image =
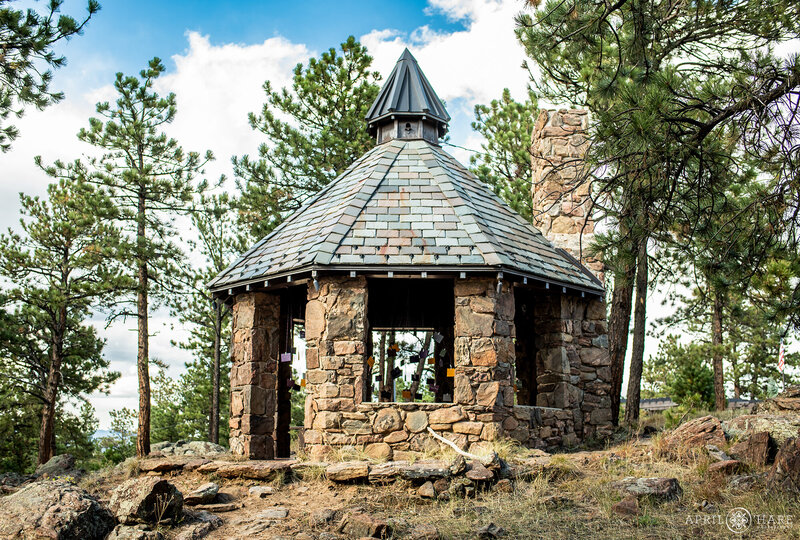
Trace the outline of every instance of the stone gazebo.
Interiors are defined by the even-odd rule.
[[[306,347],[305,443],[311,458],[319,458],[335,446],[362,445],[376,455],[399,457],[437,445],[427,430],[428,426],[465,449],[482,441],[508,436],[529,447],[552,448],[611,432],[605,302],[603,284],[564,249],[558,249],[438,145],[450,117],[410,52],[404,51],[366,118],[378,144],[209,284],[216,297],[233,304],[230,441],[232,453],[258,459],[289,456],[289,390],[293,385],[290,360],[295,332],[304,324]],[[372,402],[373,329],[435,331],[439,340],[433,355],[436,403],[404,402]]]

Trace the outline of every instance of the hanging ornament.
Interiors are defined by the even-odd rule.
[[[411,400],[411,395],[412,395],[410,390],[404,390],[403,389],[402,394],[403,399],[408,401]]]
[[[455,369],[453,368],[447,368],[446,376],[449,377],[454,377],[455,373]]]
[[[401,377],[402,373],[401,369],[398,367],[396,367],[392,370],[391,375],[393,379],[396,379],[400,377]]]
[[[421,400],[422,398],[422,394],[420,393],[416,393],[414,397],[415,397],[416,400]]]
[[[371,356],[367,359],[367,363],[370,368],[371,368],[374,366],[375,360],[373,356]]]
[[[411,355],[409,359],[409,363],[411,363],[416,364],[420,362],[420,356],[418,355]]]
[[[425,348],[421,350],[419,354],[420,358],[427,358],[427,357],[429,353],[428,349]]]
[[[411,380],[415,382],[421,381],[420,380],[420,376],[416,374],[412,374],[411,376]]]
[[[292,353],[290,352],[285,352],[280,354],[280,361],[283,363],[291,362],[292,360]]]
[[[427,378],[426,382],[427,382],[428,386],[429,385],[435,384],[435,379],[433,378]]]
[[[433,338],[436,343],[441,343],[444,338],[444,337],[441,333],[437,332],[435,334],[434,332]]]

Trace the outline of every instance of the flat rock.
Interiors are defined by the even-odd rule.
[[[150,530],[148,526],[140,524],[135,526],[118,525],[107,538],[107,540],[163,540],[163,535],[158,531]]]
[[[0,506],[0,538],[26,538],[30,537],[59,539],[76,538],[88,540],[102,540],[113,530],[115,523],[114,516],[87,492],[71,483],[60,481],[47,481],[29,484],[10,495],[3,497]]]
[[[731,475],[740,472],[745,467],[737,460],[732,460],[727,460],[716,462],[709,465],[708,472],[712,474],[716,474]]]
[[[673,500],[679,498],[682,494],[682,490],[678,481],[676,478],[644,478],[628,477],[621,480],[609,483],[609,487],[617,490],[625,496],[632,495],[639,497],[648,497],[654,500],[661,501]]]
[[[286,518],[289,514],[289,510],[284,507],[277,506],[262,511],[257,514],[256,518],[259,519],[277,520]]]
[[[368,479],[370,468],[368,462],[345,462],[328,466],[325,470],[325,475],[329,480],[337,482],[348,482]]]
[[[721,448],[725,443],[725,434],[723,430],[721,422],[715,417],[709,415],[692,420],[681,425],[672,432],[666,435],[662,440],[668,450],[675,452],[686,449],[697,448],[702,448],[709,444],[715,445]]]
[[[730,478],[728,482],[728,487],[731,491],[738,492],[743,492],[752,490],[762,485],[764,480],[765,474],[745,474],[743,475],[735,475]]]
[[[421,461],[406,465],[401,468],[401,476],[408,480],[423,480],[448,477],[450,475],[450,471],[446,462],[437,460],[429,460],[425,461]]]
[[[180,456],[177,457],[173,456],[153,459],[149,457],[140,461],[139,464],[139,470],[143,472],[168,472],[182,469],[192,458]]]
[[[489,539],[498,538],[504,536],[505,532],[503,528],[498,526],[493,523],[490,523],[476,530],[476,534],[477,538],[485,539]]]
[[[181,516],[183,507],[183,497],[176,487],[163,478],[156,476],[147,476],[128,480],[113,490],[109,504],[109,508],[121,524],[132,525],[139,523],[150,524],[155,523],[159,517],[163,519],[176,519]]]
[[[402,468],[408,466],[410,462],[404,461],[391,461],[389,462],[380,463],[370,465],[368,478],[370,482],[377,483],[391,481],[402,475]]]
[[[184,496],[184,504],[191,506],[211,503],[219,492],[219,487],[216,483],[210,482],[201,486],[195,490],[189,493]]]
[[[753,409],[753,413],[761,414],[770,412],[775,413],[800,413],[800,386],[792,386],[783,392],[772,398],[756,404]]]
[[[349,538],[360,538],[364,537],[375,538],[389,538],[392,534],[392,530],[388,523],[383,520],[364,513],[356,512],[352,512],[345,515],[338,529],[338,532],[345,535]]]
[[[212,513],[222,513],[234,511],[240,508],[242,504],[233,502],[227,503],[222,503],[199,505],[194,507]]]
[[[196,523],[185,528],[178,532],[178,533],[173,540],[198,540],[204,538],[214,530],[214,529],[210,523]]]
[[[637,496],[633,495],[628,495],[619,502],[612,506],[612,512],[618,515],[625,516],[637,516],[641,513]]]
[[[249,495],[258,498],[265,498],[275,493],[276,491],[274,487],[268,486],[254,486],[250,487],[248,491]]]
[[[226,478],[240,478],[256,480],[270,480],[280,475],[290,471],[292,467],[296,462],[293,460],[269,460],[261,461],[254,460],[246,462],[223,462],[215,461],[204,465],[198,468],[198,472],[205,473],[215,472],[219,477]]]

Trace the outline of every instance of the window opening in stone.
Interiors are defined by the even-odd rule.
[[[368,339],[368,356],[365,375],[368,390],[367,394],[373,401],[388,402],[453,402],[454,352],[453,348],[454,312],[453,280],[449,279],[408,279],[376,278],[368,281],[368,317],[370,328]]]

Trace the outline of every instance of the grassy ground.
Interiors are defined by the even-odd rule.
[[[280,505],[290,510],[288,519],[272,522],[257,538],[292,537],[303,532],[315,539],[322,530],[334,532],[341,515],[347,511],[360,510],[388,521],[395,529],[395,538],[408,538],[416,525],[435,525],[443,539],[473,538],[477,529],[491,522],[504,528],[507,538],[573,539],[578,538],[610,539],[623,538],[800,538],[800,500],[767,490],[762,484],[747,492],[735,492],[728,487],[726,478],[708,474],[709,458],[703,454],[686,454],[679,460],[662,458],[660,436],[656,438],[619,442],[598,450],[587,450],[560,454],[537,460],[546,463],[538,473],[515,482],[512,493],[487,491],[470,498],[455,498],[447,502],[422,499],[416,496],[416,486],[402,482],[382,486],[360,485],[337,485],[325,480],[321,470],[310,469],[299,479],[275,481],[276,493],[264,499],[248,498],[247,489],[259,482],[222,480],[193,473],[176,475],[171,479],[182,491],[187,492],[210,480],[218,482],[226,493],[245,504],[242,509],[221,514],[226,524],[208,537],[217,539],[254,538],[244,533],[250,525],[247,521],[264,509]],[[641,516],[625,518],[613,513],[612,506],[623,498],[607,484],[627,476],[644,477],[676,477],[684,492],[679,500],[660,504],[645,500],[641,502]],[[733,535],[725,525],[726,514],[735,507],[744,507],[754,516],[790,517],[793,525],[786,527],[755,525],[744,535]],[[499,444],[496,448],[503,457],[513,462],[533,458],[537,454],[510,444]],[[95,476],[86,486],[101,496],[106,496],[121,479],[110,476]],[[310,519],[312,512],[329,508],[338,512],[336,521],[329,526],[313,528]],[[343,450],[338,458],[345,460],[362,458],[357,450]],[[446,459],[455,457],[448,449],[431,456]],[[131,465],[129,473],[135,474],[135,466]]]

